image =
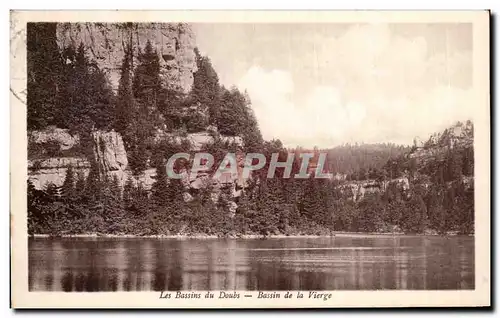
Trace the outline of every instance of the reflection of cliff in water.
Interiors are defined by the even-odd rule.
[[[415,289],[474,289],[474,239],[470,237],[392,237],[381,237],[288,238],[263,240],[235,240],[213,239],[206,240],[138,239],[29,239],[29,287],[31,291],[142,291],[181,290],[312,290]]]

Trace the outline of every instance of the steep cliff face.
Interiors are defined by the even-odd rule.
[[[444,159],[448,151],[452,149],[464,149],[473,147],[473,126],[472,122],[468,121],[466,123],[458,122],[442,132],[433,134],[425,143],[420,143],[409,155],[409,159],[415,159],[418,165],[424,165],[431,161],[437,160],[439,161]]]
[[[113,88],[117,88],[120,75],[120,69],[124,56],[126,47],[131,46],[133,51],[133,56],[137,58],[139,51],[144,48],[148,39],[159,56],[161,71],[161,79],[164,86],[185,93],[189,92],[193,83],[193,74],[196,70],[196,63],[194,51],[195,43],[195,36],[189,25],[184,23],[171,24],[167,23],[59,23],[57,27],[57,44],[61,50],[71,45],[77,47],[82,43],[90,54],[90,58],[96,61],[99,68],[107,73]]]
[[[44,131],[34,131],[30,133],[30,143],[32,149],[41,150],[41,154],[30,151],[28,163],[28,176],[36,189],[42,189],[50,183],[59,186],[63,184],[68,167],[71,166],[76,174],[82,173],[86,178],[91,168],[91,164],[87,157],[76,150],[80,147],[79,135],[71,135],[68,130],[56,128]],[[100,174],[113,178],[117,177],[119,183],[123,186],[130,177],[135,184],[139,184],[146,190],[150,189],[155,180],[156,170],[151,168],[146,170],[140,175],[134,176],[129,169],[126,150],[121,135],[114,131],[95,131],[91,133],[92,159],[96,162]],[[225,173],[215,179],[205,173],[199,173],[194,179],[188,171],[184,171],[182,180],[185,190],[185,200],[189,201],[190,192],[195,192],[209,184],[214,188],[214,200],[217,200],[222,188],[230,188],[233,197],[238,197],[241,193],[241,188],[247,185],[245,181],[241,179],[241,171],[244,162],[243,158],[238,158],[238,174],[234,175]],[[205,145],[214,141],[213,136],[207,133],[195,133],[180,137],[170,134],[165,134],[161,137],[176,143],[188,142],[191,151],[199,151]],[[242,141],[240,137],[226,136],[219,136],[220,140],[242,146]],[[52,148],[50,153],[46,152],[47,144],[50,144]]]
[[[390,185],[394,185],[398,189],[406,193],[410,188],[410,183],[407,177],[396,178],[396,179],[381,181],[375,180],[353,181],[342,184],[339,187],[340,192],[348,198],[354,201],[359,201],[363,199],[366,195],[381,193],[385,192]]]
[[[46,145],[52,143],[57,144],[61,150],[67,150],[72,148],[79,143],[79,137],[70,134],[67,130],[54,127],[48,129],[43,131],[34,131],[29,134],[29,140],[31,144]]]
[[[127,155],[121,135],[114,131],[108,132],[96,131],[92,133],[93,141],[93,147],[94,157],[102,173],[107,173],[113,171],[125,171],[128,164]]]
[[[195,46],[195,37],[190,25],[182,23],[58,23],[56,27],[56,41],[60,51],[70,46],[77,47],[83,43],[90,60],[96,63],[99,68],[105,72],[113,88],[117,89],[126,48],[131,46],[135,65],[139,54],[149,40],[159,57],[160,67],[160,76],[163,87],[182,93],[189,93],[193,84],[193,75],[197,70],[194,50]],[[72,166],[77,173],[83,171],[86,176],[90,168],[89,158],[96,161],[100,173],[117,177],[123,185],[131,174],[128,168],[127,155],[121,135],[114,131],[92,131],[91,136],[91,152],[84,154],[81,148],[79,136],[70,134],[69,130],[51,127],[40,131],[30,131],[29,136],[29,148],[28,163],[29,177],[37,188],[42,188],[49,182],[59,186],[63,183],[68,165]],[[141,184],[148,189],[153,182],[154,169],[149,169],[133,180]],[[194,135],[190,140],[196,146],[204,141]]]
[[[350,199],[357,201],[361,200],[367,195],[379,193],[384,193],[391,184],[404,193],[407,193],[413,186],[418,185],[428,190],[433,183],[432,179],[441,167],[444,173],[451,169],[451,164],[458,165],[461,176],[460,181],[464,184],[466,189],[473,188],[474,182],[473,169],[468,169],[471,164],[473,167],[473,125],[471,121],[464,122],[458,122],[450,127],[441,132],[432,134],[426,142],[419,141],[411,151],[405,155],[406,166],[404,176],[396,179],[382,181],[380,180],[369,180],[342,182],[338,187],[341,193]],[[449,188],[453,181],[448,180],[446,183]],[[451,154],[456,162],[452,164]],[[410,172],[410,169],[415,170]]]
[[[67,169],[71,166],[76,174],[82,173],[86,177],[90,171],[91,165],[86,155],[79,151],[80,146],[80,139],[78,135],[71,135],[66,129],[50,129],[52,130],[30,132],[29,142],[33,151],[29,151],[28,156],[28,176],[37,189],[41,189],[48,184],[52,183],[57,186],[61,186],[66,176]],[[97,164],[100,174],[111,176],[116,175],[121,183],[124,183],[128,175],[127,166],[128,165],[126,152],[121,135],[114,131],[107,132],[99,131],[95,131],[91,133],[92,139],[93,158]],[[46,151],[50,145],[50,152]]]
[[[36,189],[43,189],[46,185],[51,183],[57,186],[61,186],[63,184],[66,174],[67,169],[71,166],[76,174],[82,173],[84,177],[88,176],[90,169],[90,164],[86,159],[78,157],[55,157],[53,158],[28,160],[28,179],[32,182]]]

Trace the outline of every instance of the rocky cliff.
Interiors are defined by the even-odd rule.
[[[67,169],[71,166],[76,174],[82,173],[86,178],[92,165],[88,159],[89,155],[84,153],[81,149],[80,139],[78,135],[71,135],[68,130],[56,128],[52,128],[44,131],[35,131],[29,132],[28,169],[28,176],[37,189],[41,189],[48,184],[52,183],[57,186],[61,186],[64,181]],[[105,174],[110,176],[117,175],[122,183],[124,183],[129,173],[127,171],[127,157],[121,136],[114,131],[107,132],[99,131],[94,131],[91,135],[92,153],[92,157],[95,161],[101,174]]]
[[[190,25],[183,23],[61,23],[57,25],[57,44],[61,50],[71,45],[77,47],[82,43],[90,54],[90,58],[96,62],[99,68],[107,73],[113,87],[117,88],[120,75],[120,69],[125,53],[125,48],[131,45],[134,58],[137,58],[139,51],[144,48],[145,44],[149,40],[159,56],[161,71],[160,75],[164,86],[186,93],[190,91],[193,81],[193,74],[196,70],[196,63],[194,51],[195,45],[195,37]]]
[[[390,180],[375,180],[347,181],[341,182],[338,188],[343,195],[350,199],[357,201],[362,199],[367,195],[379,193],[384,193],[391,184],[405,193],[409,194],[409,190],[415,185],[421,186],[425,189],[429,189],[432,184],[432,176],[439,172],[438,169],[442,168],[445,174],[451,167],[443,168],[450,164],[450,152],[455,156],[461,171],[461,181],[465,186],[466,189],[472,188],[474,184],[473,167],[473,147],[474,127],[471,121],[466,122],[458,122],[445,130],[431,135],[428,140],[424,142],[420,141],[403,157],[404,176]],[[448,181],[446,185],[451,186],[452,181]],[[467,168],[471,165],[472,169]]]
[[[163,87],[187,94],[191,89],[193,82],[193,73],[197,71],[194,51],[195,43],[194,33],[188,24],[178,23],[58,23],[56,29],[56,40],[60,51],[70,46],[77,47],[82,43],[89,55],[89,59],[105,72],[113,88],[117,88],[126,47],[130,46],[135,61],[148,40],[159,56],[160,66],[160,76]],[[123,184],[131,174],[128,168],[127,155],[122,138],[116,131],[92,131],[91,136],[91,153],[82,151],[79,136],[70,134],[68,130],[53,127],[40,131],[29,131],[28,167],[29,177],[37,188],[42,188],[49,182],[59,186],[63,183],[68,166],[72,166],[76,173],[82,172],[87,175],[90,168],[89,158],[96,161],[100,173],[118,177],[119,181]],[[153,182],[154,169],[148,169],[142,176],[134,179],[148,189]],[[186,136],[196,149],[202,142],[209,142],[210,138],[203,139],[198,136]]]
[[[471,121],[464,122],[459,122],[441,132],[431,135],[426,142],[419,142],[409,154],[409,159],[415,159],[418,165],[423,166],[429,162],[435,160],[442,161],[450,149],[465,149],[473,147],[473,140],[474,136],[473,131],[473,125]]]
[[[43,189],[47,184],[52,183],[57,186],[61,186],[65,178],[67,169],[70,165],[76,173],[83,173],[85,177],[88,175],[91,165],[88,157],[79,150],[81,146],[79,136],[70,134],[66,129],[52,128],[44,131],[33,131],[29,133],[28,176],[37,189]],[[151,168],[146,170],[139,176],[134,176],[129,169],[126,150],[121,135],[114,131],[94,131],[91,135],[92,155],[91,159],[95,160],[100,174],[112,177],[116,176],[122,187],[129,178],[147,190],[155,181],[156,170]],[[201,174],[196,178],[189,178],[190,173],[186,172],[182,181],[187,192],[198,189],[208,182],[211,182],[214,188],[227,187],[232,187],[233,197],[240,196],[237,188],[241,188],[245,183],[237,176],[223,174],[217,181],[205,174]],[[214,142],[214,138],[211,134],[204,132],[189,134],[182,137],[173,134],[165,133],[161,135],[164,140],[168,140],[173,143],[188,145],[191,151],[200,151],[203,146]],[[223,142],[233,143],[239,147],[243,145],[240,137],[219,135],[218,138]],[[244,160],[239,160],[240,166]]]
[[[355,181],[347,182],[342,184],[338,187],[341,193],[341,194],[345,195],[348,199],[352,199],[354,201],[359,201],[363,199],[366,195],[381,193],[385,192],[390,185],[394,185],[398,189],[406,193],[410,188],[410,183],[408,177],[395,178],[397,179],[380,181],[378,180],[371,180]]]

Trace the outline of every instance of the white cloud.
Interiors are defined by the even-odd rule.
[[[252,67],[242,79],[239,88],[248,90],[259,125],[266,139],[279,138],[288,146],[298,145],[327,147],[344,142],[384,142],[411,143],[414,137],[426,138],[429,134],[442,129],[458,120],[473,118],[473,91],[449,87],[439,86],[415,97],[406,97],[394,99],[379,99],[362,102],[352,101],[342,102],[340,91],[331,86],[318,86],[308,93],[301,104],[297,104],[291,97],[293,93],[293,84],[290,73],[282,71],[266,71],[258,67]]]
[[[348,130],[360,124],[365,116],[365,110],[361,104],[351,102],[345,105],[341,103],[339,91],[332,87],[326,86],[318,86],[306,96],[303,104],[299,105],[293,101],[293,81],[290,73],[276,70],[266,71],[259,67],[252,67],[242,79],[239,85],[240,89],[246,89],[250,95],[255,113],[265,139],[279,138],[286,144],[291,146],[296,144],[307,146],[319,143],[323,137],[325,142],[331,144],[333,140],[340,140]]]
[[[415,136],[425,138],[430,134],[458,120],[473,118],[473,100],[472,89],[459,88],[471,86],[471,52],[438,53],[429,52],[425,37],[407,38],[394,36],[386,25],[361,25],[352,27],[339,37],[314,36],[314,49],[306,51],[303,56],[293,58],[302,62],[287,70],[265,69],[257,65],[252,66],[241,79],[238,86],[248,91],[265,139],[279,138],[288,146],[298,145],[327,147],[344,142],[387,142],[410,143]],[[316,74],[323,80],[304,78],[303,69],[315,70],[307,74]]]

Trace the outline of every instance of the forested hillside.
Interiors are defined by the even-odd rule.
[[[364,174],[372,171],[378,171],[382,169],[388,160],[395,159],[401,155],[409,151],[410,147],[392,144],[380,143],[378,144],[354,144],[356,145],[347,144],[326,150],[329,158],[328,164],[329,170],[333,173],[347,174],[349,179],[357,179],[359,173]]]
[[[118,87],[114,90],[108,77],[82,43],[61,48],[57,43],[55,23],[28,24],[28,131],[42,131],[54,127],[65,129],[79,138],[78,156],[83,155],[90,164],[88,176],[78,172],[69,164],[62,187],[49,183],[39,190],[28,180],[28,232],[55,235],[89,233],[151,235],[202,234],[219,235],[330,234],[335,231],[390,232],[423,233],[474,232],[473,181],[463,177],[473,177],[472,123],[468,123],[466,132],[458,137],[452,132],[447,131],[429,140],[424,147],[406,147],[387,144],[365,145],[346,145],[326,150],[328,171],[347,175],[345,180],[282,178],[283,170],[279,168],[274,179],[266,178],[268,163],[243,186],[206,183],[199,187],[186,187],[180,180],[167,178],[165,163],[170,156],[179,152],[196,153],[194,147],[163,136],[185,136],[202,132],[212,135],[212,141],[204,144],[201,149],[214,155],[217,167],[227,151],[264,153],[269,162],[272,153],[280,152],[280,159],[284,161],[288,152],[279,140],[264,141],[252,110],[251,100],[245,92],[221,86],[209,58],[195,50],[196,65],[191,90],[186,93],[165,85],[163,58],[149,40],[139,47],[124,44]],[[131,175],[122,187],[116,176],[104,173],[95,157],[92,135],[96,131],[114,131],[122,136]],[[341,186],[353,181],[372,180],[389,186],[357,200],[348,197]],[[47,143],[39,147],[29,147],[29,158],[62,156],[60,146]],[[154,184],[147,190],[131,176],[141,176],[147,169],[155,169]],[[399,187],[389,181],[399,177],[409,178],[409,189]],[[221,136],[241,137],[242,145],[224,141]],[[176,166],[177,172],[191,167],[188,161],[184,166]],[[292,174],[298,173],[301,162],[295,162]]]

